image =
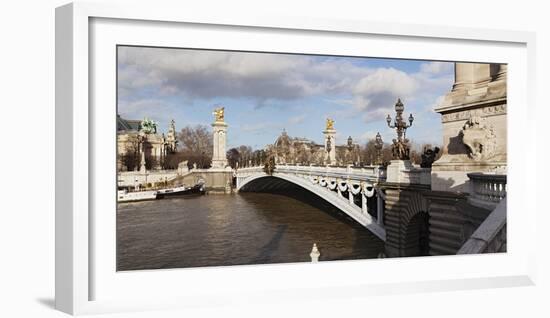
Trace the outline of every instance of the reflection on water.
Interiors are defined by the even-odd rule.
[[[119,204],[117,214],[117,270],[173,268],[249,264],[259,264],[310,261],[310,253],[313,243],[316,243],[321,253],[320,261],[352,259],[375,258],[383,248],[383,242],[361,226],[329,206],[315,206],[287,196],[263,193],[242,193],[230,195],[210,195],[192,198],[166,199],[162,200]]]

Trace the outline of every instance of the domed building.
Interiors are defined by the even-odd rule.
[[[308,164],[322,165],[326,164],[327,152],[324,145],[306,138],[289,136],[284,128],[282,132],[277,138],[273,144],[267,146],[267,150],[273,154],[277,164],[293,164],[310,165]],[[354,143],[350,135],[346,145],[336,145],[336,165],[343,165],[352,164],[359,165],[359,145]]]

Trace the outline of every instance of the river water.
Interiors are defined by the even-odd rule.
[[[119,203],[117,214],[117,271],[130,270],[231,265],[300,262],[309,262],[312,245],[316,243],[321,254],[319,261],[375,258],[383,249],[383,242],[366,229],[330,205],[312,197],[262,193],[241,193],[228,195],[208,195],[191,198],[177,198],[131,203]]]

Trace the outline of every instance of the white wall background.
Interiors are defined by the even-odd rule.
[[[53,310],[54,284],[54,55],[54,8],[67,2],[58,0],[38,0],[16,1],[3,1],[0,13],[0,103],[2,138],[0,149],[0,168],[3,173],[0,185],[0,317],[63,317],[62,313]],[[550,25],[543,1],[516,1],[512,2],[464,0],[458,1],[378,1],[374,2],[342,0],[334,1],[303,1],[279,0],[266,2],[237,0],[216,2],[204,0],[199,3],[189,1],[190,10],[217,10],[228,13],[245,11],[251,14],[265,12],[302,17],[349,19],[364,19],[374,21],[396,21],[406,23],[461,26],[500,29],[537,31],[537,99],[540,148],[548,147],[544,139],[548,135],[542,125],[546,118],[550,118],[548,99],[545,94],[550,84],[542,70],[549,70],[550,48]],[[360,315],[364,317],[410,315],[428,317],[493,317],[498,315],[504,317],[550,317],[548,305],[550,291],[548,234],[539,232],[539,270],[537,286],[519,288],[373,297],[323,302],[294,303],[274,308],[258,305],[224,308],[199,308],[182,312],[166,311],[109,315],[105,317],[176,317],[187,316],[230,317],[257,316],[268,317],[353,316]],[[548,209],[539,202],[539,225],[549,224]],[[542,180],[546,173],[541,170],[538,182],[540,186],[527,185],[537,197],[542,198]],[[542,149],[537,164],[542,167],[546,161]],[[153,7],[162,5],[162,1],[150,1]],[[23,167],[32,169],[23,173]]]

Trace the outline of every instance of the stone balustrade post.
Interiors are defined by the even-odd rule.
[[[320,253],[316,245],[316,243],[314,243],[310,254],[311,259],[312,260],[310,261],[314,263],[319,261]]]
[[[362,202],[361,209],[362,207],[362,212],[363,214],[367,214],[368,213],[367,206],[367,198],[362,190],[360,194],[361,194]]]

